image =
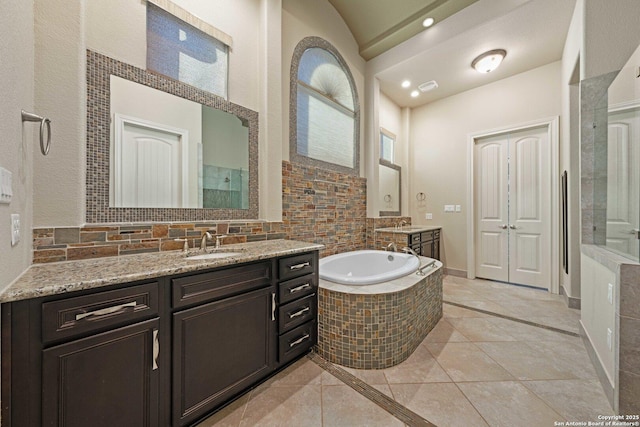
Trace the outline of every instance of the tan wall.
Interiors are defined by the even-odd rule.
[[[410,183],[411,193],[424,192],[427,198],[425,204],[419,206],[416,200],[409,197],[409,212],[415,225],[439,225],[443,227],[441,244],[442,256],[447,267],[459,270],[467,270],[467,183],[469,135],[560,115],[560,61],[545,66],[414,109],[411,114]],[[444,204],[458,204],[462,206],[462,213],[444,213]],[[427,212],[433,213],[433,221],[424,220]]]
[[[34,36],[33,3],[20,0],[3,0],[0,15],[0,27],[3,35],[0,39],[0,81],[2,81],[2,98],[0,108],[0,166],[12,172],[12,182],[13,197],[10,204],[0,204],[0,291],[8,286],[29,265],[31,258],[32,196],[33,180],[33,155],[41,157],[37,135],[38,125],[34,123],[21,124],[21,109],[41,114],[45,114],[34,107]],[[19,214],[21,221],[21,241],[14,247],[10,247],[10,214]]]

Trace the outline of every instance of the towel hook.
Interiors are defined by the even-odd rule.
[[[22,121],[35,122],[40,122],[40,146],[42,154],[46,156],[49,152],[51,143],[51,122],[49,118],[44,117],[31,113],[21,110]],[[47,129],[47,139],[45,145],[44,139],[45,125]]]

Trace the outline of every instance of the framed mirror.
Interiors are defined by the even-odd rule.
[[[91,51],[87,51],[87,170],[86,219],[88,223],[156,221],[188,221],[230,219],[258,219],[258,113],[210,93],[175,80],[143,70]]]
[[[381,216],[397,216],[401,215],[401,202],[400,198],[401,178],[401,167],[381,159],[379,162],[378,191],[379,205],[381,208],[379,214]]]

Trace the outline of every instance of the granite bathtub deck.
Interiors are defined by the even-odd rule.
[[[377,232],[396,233],[403,234],[410,234],[435,230],[438,230],[442,228],[441,226],[426,226],[410,225],[406,225],[401,228],[389,227],[382,228],[378,228],[373,231]]]
[[[323,245],[290,240],[270,240],[264,241],[223,246],[224,251],[236,251],[240,254],[223,258],[203,260],[193,260],[186,258],[182,250],[163,253],[128,255],[113,257],[32,265],[13,283],[0,294],[0,302],[3,303],[107,286],[111,285],[203,270],[322,249]]]

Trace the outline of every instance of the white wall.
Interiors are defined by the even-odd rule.
[[[516,125],[536,120],[559,116],[561,108],[560,81],[561,65],[559,61],[545,66],[414,109],[411,114],[410,178],[411,195],[423,191],[426,195],[426,205],[418,206],[416,200],[409,197],[409,211],[414,224],[439,225],[443,227],[441,249],[445,264],[448,268],[467,271],[467,227],[466,222],[467,208],[467,153],[470,134]],[[444,204],[462,204],[462,213],[443,213]],[[424,219],[427,212],[433,213],[433,221]]]
[[[13,197],[10,204],[0,204],[0,291],[5,288],[29,266],[31,258],[32,244],[31,233],[32,221],[33,155],[40,156],[38,124],[34,123],[21,123],[21,109],[42,114],[34,105],[34,29],[33,3],[20,0],[2,0],[0,22],[2,33],[0,40],[0,81],[2,81],[2,99],[0,109],[0,166],[12,172],[13,189]],[[11,247],[10,214],[19,214],[21,221],[21,240],[15,247]]]
[[[308,0],[284,0],[282,14],[282,93],[283,105],[282,124],[283,134],[282,155],[285,160],[289,160],[289,104],[290,82],[289,78],[293,53],[296,46],[303,38],[310,36],[318,36],[330,42],[341,54],[348,66],[355,82],[361,110],[360,117],[360,175],[365,176],[364,157],[364,106],[366,101],[364,94],[364,79],[365,61],[360,57],[358,47],[353,36],[339,14],[328,1]]]
[[[615,335],[616,331],[615,322],[615,305],[608,303],[608,287],[610,283],[614,288],[614,303],[618,293],[616,287],[616,274],[586,255],[582,254],[581,260],[582,293],[581,308],[581,322],[594,349],[605,371],[612,386],[614,385],[616,364],[615,357],[615,345],[610,349],[607,343],[607,329],[611,330]],[[612,343],[616,343],[616,337],[612,335]]]

